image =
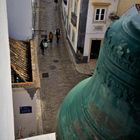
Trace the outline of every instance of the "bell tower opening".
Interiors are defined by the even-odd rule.
[[[97,59],[99,54],[100,47],[101,43],[101,40],[92,40],[91,45],[90,58],[91,59]]]

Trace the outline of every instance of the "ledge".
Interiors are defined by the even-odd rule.
[[[93,5],[96,6],[106,6],[106,7],[110,5],[111,5],[111,3],[99,2],[93,2]]]
[[[55,133],[49,133],[51,134],[41,135],[28,138],[20,139],[18,140],[56,140],[56,138]]]

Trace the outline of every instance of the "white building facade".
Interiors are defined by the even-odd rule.
[[[23,83],[12,83],[13,89],[12,87],[13,102],[12,106],[14,111],[14,119],[15,137],[16,139],[34,136],[40,133],[42,133],[41,123],[39,119],[42,117],[38,116],[41,114],[40,109],[40,104],[38,105],[37,106],[38,102],[37,95],[39,95],[39,90],[38,88],[40,87],[39,82],[39,78],[37,82],[38,75],[37,68],[37,61],[35,57],[35,49],[37,46],[33,40],[32,41],[33,29],[35,23],[34,18],[36,18],[35,12],[37,4],[36,0],[7,0],[7,13],[8,19],[9,35],[8,37],[12,38],[16,41],[17,40],[21,40],[19,41],[18,42],[20,47],[20,42],[24,41],[29,43],[30,45],[30,52],[31,58],[30,63],[31,61],[31,68],[33,72],[31,73],[32,77],[32,81],[27,81]],[[28,89],[24,88],[28,86]],[[11,68],[8,70],[11,71]],[[22,50],[21,53],[23,54]],[[15,45],[17,44],[16,42]],[[12,60],[11,63],[12,65]]]
[[[14,131],[14,126],[13,109],[12,91],[11,84],[11,80],[10,56],[9,44],[8,37],[8,31],[7,14],[6,4],[5,0],[0,0],[0,20],[1,18],[0,27],[0,62],[1,66],[0,73],[1,77],[0,78],[0,114],[0,139],[3,140],[15,140]]]
[[[98,58],[98,56],[101,44],[104,37],[105,32],[111,21],[110,21],[109,17],[110,13],[116,13],[119,0],[111,1],[113,0],[85,0],[87,1],[81,0],[70,0],[68,1],[67,2],[67,7],[63,5],[63,9],[67,10],[69,12],[64,12],[67,14],[63,14],[64,19],[67,19],[67,24],[65,24],[66,32],[67,32],[67,36],[74,54],[75,54],[76,60],[77,62],[81,62],[85,63],[90,61],[90,60]],[[79,57],[79,53],[81,57],[80,59]],[[64,3],[64,1],[61,2]]]
[[[27,90],[23,88],[13,88],[13,97],[14,115],[15,133],[15,137],[16,139],[29,137],[38,135],[38,125],[37,114],[39,114],[39,109],[37,109],[37,97],[38,91],[32,91],[32,93],[28,93],[28,90]]]
[[[102,42],[104,38],[104,35],[108,26],[109,26],[111,21],[110,21],[109,17],[110,13],[116,13],[117,10],[118,0],[113,1],[111,0],[89,0],[88,11],[87,19],[86,30],[85,36],[84,51],[83,56],[87,56],[88,57],[87,60],[88,62],[93,59],[97,59],[99,54],[99,52]]]
[[[74,55],[77,51],[77,42],[78,36],[77,38],[78,34],[79,18],[80,4],[81,0],[62,0],[62,4],[63,14],[64,23],[66,31],[67,37],[71,46],[72,49],[74,53]]]
[[[35,2],[31,0],[7,0],[7,5],[8,19],[9,35],[12,38],[18,40],[28,41],[28,40],[32,39],[32,31],[33,25],[32,20],[33,22],[32,17],[32,2]]]
[[[62,12],[63,10],[62,14],[63,12],[63,18],[65,27],[67,30],[68,18],[68,4],[67,0],[63,0],[62,3],[62,8],[63,6]]]

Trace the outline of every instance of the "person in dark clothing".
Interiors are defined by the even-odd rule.
[[[47,37],[46,37],[41,41],[40,45],[41,51],[43,56],[44,55],[44,51],[46,47],[47,49],[48,45]]]
[[[42,55],[44,55],[44,47],[41,40],[40,47]]]
[[[56,35],[57,43],[59,43],[60,35],[60,30],[61,29],[57,28],[55,33]]]

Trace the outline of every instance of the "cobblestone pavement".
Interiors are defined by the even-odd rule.
[[[50,31],[54,32],[57,26],[61,29],[61,36],[59,44],[57,45],[55,36],[52,44],[49,44],[49,46],[45,51],[45,55],[42,55],[39,46],[38,49],[38,54],[39,70],[41,82],[41,107],[42,113],[43,129],[43,133],[48,133],[55,132],[56,124],[56,117],[58,109],[64,98],[70,90],[73,87],[81,80],[86,78],[86,75],[77,72],[75,66],[72,61],[69,54],[65,41],[65,37],[63,33],[63,28],[61,22],[60,8],[58,6],[56,10],[55,5],[52,0],[40,0],[39,13],[39,29],[42,30],[46,30],[47,32],[43,31],[38,35],[39,39],[39,43],[41,40],[41,34],[49,33]]]

